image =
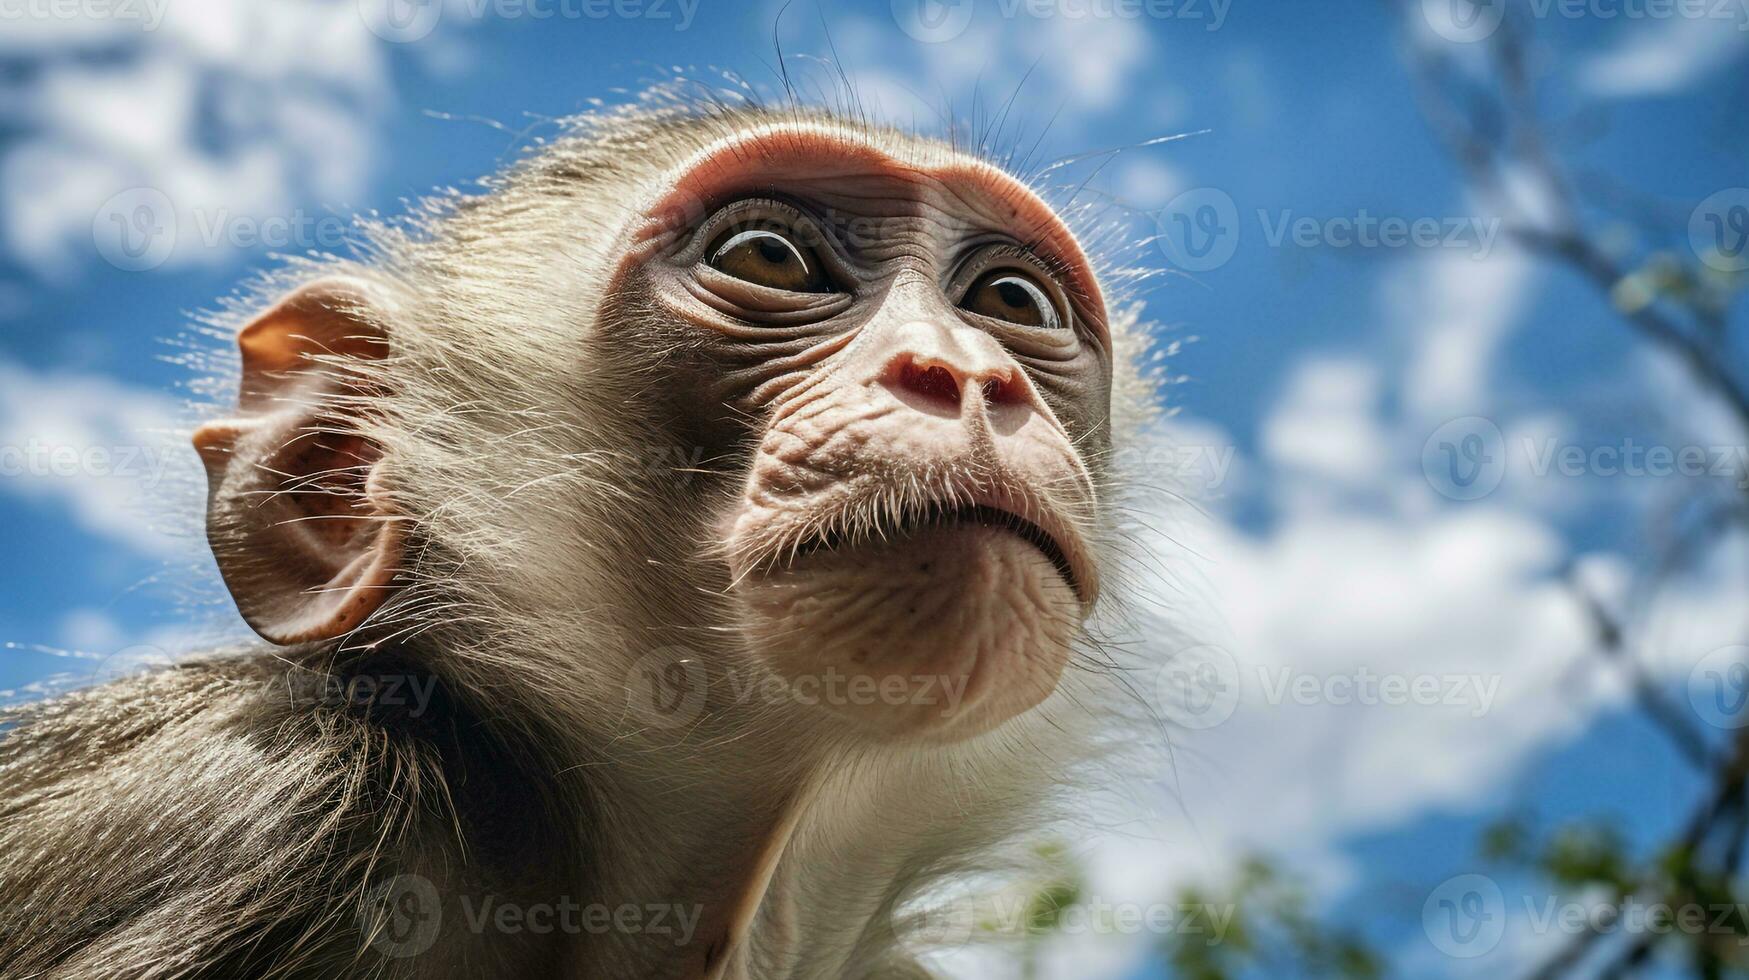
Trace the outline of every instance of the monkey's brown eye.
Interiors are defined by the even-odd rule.
[[[961,304],[962,308],[981,315],[1024,326],[1057,329],[1062,326],[1062,318],[1045,288],[1028,276],[1011,269],[984,274],[972,285]]]
[[[738,228],[723,233],[708,249],[708,265],[749,283],[792,292],[817,293],[832,292],[832,287],[816,254],[798,245],[787,236],[766,228]]]

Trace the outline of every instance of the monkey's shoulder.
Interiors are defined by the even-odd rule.
[[[28,707],[6,719],[0,735],[0,976],[85,977],[423,976],[432,961],[405,962],[380,950],[381,893],[411,880],[444,890],[515,891],[527,886],[542,853],[556,846],[521,759],[433,675],[388,656],[337,663],[330,656],[214,656],[126,679]],[[466,937],[433,936],[433,944],[449,963],[476,959]]]

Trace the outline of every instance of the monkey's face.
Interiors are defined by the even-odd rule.
[[[1098,284],[1074,236],[1036,195],[1000,170],[938,144],[845,122],[769,117],[661,121],[613,146],[597,139],[535,161],[497,192],[467,204],[392,267],[310,279],[241,327],[238,411],[200,427],[194,439],[209,469],[209,541],[244,618],[278,644],[416,642],[469,655],[452,661],[487,683],[509,662],[552,684],[531,685],[579,716],[625,704],[603,677],[633,678],[650,649],[710,640],[728,669],[786,683],[791,696],[718,705],[724,718],[737,713],[884,737],[968,738],[1029,710],[1053,693],[1100,589],[1103,462],[1109,455],[1113,336]],[[600,218],[630,206],[631,221],[604,228]]]
[[[1030,191],[992,167],[943,151],[903,160],[841,133],[790,126],[740,137],[708,150],[662,188],[616,281],[665,339],[685,388],[669,402],[687,433],[721,433],[747,460],[731,503],[713,517],[738,616],[750,649],[800,695],[873,734],[959,738],[983,731],[1034,706],[1053,691],[1100,584],[1091,540],[1099,505],[1088,460],[1101,456],[1109,424],[1111,342],[1098,285],[1072,235]]]

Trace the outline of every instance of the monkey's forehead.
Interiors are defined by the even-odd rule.
[[[656,180],[640,209],[655,229],[683,227],[701,219],[703,210],[727,191],[761,184],[781,188],[785,177],[805,174],[814,179],[841,174],[847,179],[881,176],[903,181],[936,183],[952,188],[954,195],[974,202],[1006,232],[1052,262],[1065,277],[1064,286],[1075,291],[1105,318],[1103,295],[1088,258],[1076,236],[1056,211],[1026,184],[1000,168],[939,142],[835,120],[788,120],[755,124],[713,139],[683,155]]]

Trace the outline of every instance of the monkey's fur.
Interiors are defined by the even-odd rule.
[[[232,332],[275,296],[337,272],[369,286],[388,356],[344,367],[364,378],[335,401],[382,452],[385,492],[408,551],[393,599],[342,640],[226,651],[21,709],[0,743],[0,977],[68,980],[266,977],[921,977],[904,934],[906,904],[947,876],[990,866],[999,851],[1047,822],[1052,792],[1113,740],[1127,681],[1111,653],[1089,638],[1047,702],[991,732],[956,744],[876,743],[790,723],[770,710],[711,711],[680,730],[644,725],[628,714],[626,688],[641,654],[681,646],[709,659],[716,693],[745,660],[728,621],[697,502],[732,494],[744,460],[679,458],[659,421],[676,392],[662,372],[672,350],[592,332],[618,224],[632,218],[650,180],[710,143],[753,124],[793,122],[832,127],[903,157],[938,159],[956,151],[944,144],[813,110],[705,107],[660,99],[570,120],[564,133],[474,196],[429,202],[407,223],[372,226],[360,258],[302,264],[273,277],[212,323]],[[703,909],[690,947],[620,929],[574,935],[470,928],[454,895],[532,906],[562,898],[612,907],[664,903]],[[1111,431],[1088,437],[1089,447],[1123,445],[1155,399],[1136,362],[1143,343],[1133,310],[1112,316],[1116,377]],[[384,939],[383,888],[423,880],[444,897],[440,930],[414,956]],[[1107,449],[1090,448],[1103,510],[1087,532],[1105,565],[1114,563],[1121,485]],[[750,901],[743,940],[731,942],[738,903]],[[387,697],[391,677],[429,698]],[[1111,584],[1093,625],[1113,621]]]

